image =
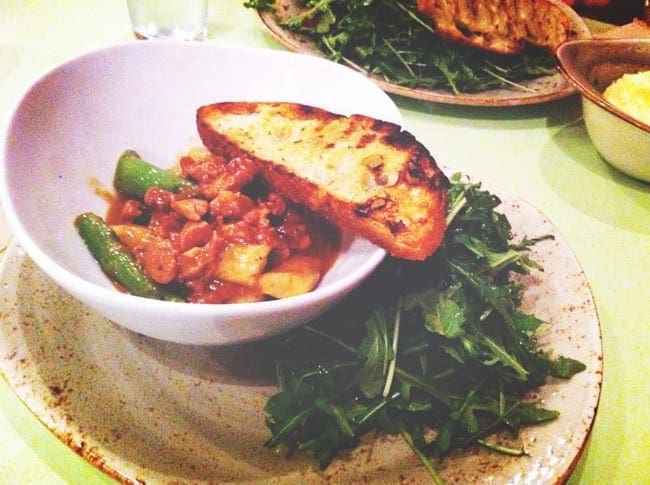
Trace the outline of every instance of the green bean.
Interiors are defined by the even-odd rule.
[[[101,217],[91,212],[86,212],[76,217],[74,223],[81,237],[103,271],[112,279],[123,287],[131,294],[148,298],[163,299],[174,301],[182,301],[181,299],[171,294],[161,287],[144,273],[143,269],[121,243],[112,229],[105,223]]]
[[[148,188],[155,186],[173,192],[188,192],[192,193],[196,192],[196,185],[190,181],[179,176],[167,170],[152,165],[145,161],[134,150],[127,150],[123,152],[118,161],[113,182],[116,189],[126,195],[139,198],[143,198]]]

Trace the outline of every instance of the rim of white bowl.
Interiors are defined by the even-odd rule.
[[[211,314],[218,308],[225,316],[249,314],[263,312],[279,311],[287,306],[300,307],[311,303],[315,300],[331,298],[347,289],[353,288],[369,276],[386,257],[387,252],[378,246],[365,260],[347,275],[307,293],[281,299],[249,303],[209,304],[191,304],[184,302],[173,302],[136,296],[94,284],[72,273],[57,263],[38,247],[26,230],[17,216],[14,204],[9,196],[9,190],[5,167],[8,136],[18,110],[29,93],[41,82],[56,71],[72,62],[78,61],[113,50],[127,49],[142,46],[155,46],[174,45],[180,48],[226,50],[254,53],[272,57],[301,58],[304,63],[327,64],[333,69],[341,69],[349,75],[367,79],[362,74],[350,68],[323,58],[295,52],[211,43],[168,40],[156,41],[156,43],[133,40],[91,50],[56,63],[39,74],[21,91],[2,124],[2,134],[0,144],[0,202],[14,237],[32,260],[51,278],[72,293],[79,294],[76,289],[85,285],[84,295],[96,302],[100,302],[111,299],[125,307],[135,307],[145,310],[153,307],[175,309],[183,308],[188,314],[205,315]],[[393,104],[393,122],[403,126],[403,120],[398,108]],[[369,89],[375,89],[389,96],[369,80]]]

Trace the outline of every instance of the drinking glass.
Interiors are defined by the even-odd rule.
[[[139,39],[166,39],[189,40],[204,40],[207,33],[207,20],[208,0],[127,0],[127,5],[132,26],[135,36]]]

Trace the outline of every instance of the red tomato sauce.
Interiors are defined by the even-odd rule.
[[[287,296],[270,295],[264,291],[269,285],[260,283],[261,275],[286,267],[296,274],[299,282],[306,273],[313,279],[316,266],[319,281],[339,255],[341,239],[340,231],[304,207],[293,204],[272,190],[260,176],[255,163],[244,157],[228,159],[195,148],[179,160],[178,169],[182,176],[196,183],[198,190],[195,194],[174,193],[155,187],[148,189],[142,200],[117,196],[111,201],[106,220],[143,268],[146,274],[159,284],[165,285],[188,302],[199,303],[225,303],[257,301]],[[297,281],[283,276],[279,281]]]

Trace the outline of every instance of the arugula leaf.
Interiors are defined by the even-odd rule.
[[[366,336],[359,346],[358,353],[364,362],[359,372],[359,382],[360,388],[364,395],[371,399],[376,397],[382,392],[386,373],[388,368],[389,362],[392,356],[392,350],[389,345],[388,338],[388,331],[386,321],[386,315],[382,312],[376,311],[365,324],[367,331]]]
[[[463,334],[463,329],[462,327],[466,320],[461,305],[452,299],[444,298],[440,294],[435,301],[422,301],[421,306],[424,316],[424,325],[429,331],[438,333],[449,338],[454,338]]]
[[[567,379],[578,373],[586,370],[586,366],[581,361],[561,356],[551,362],[550,375],[560,378]]]

